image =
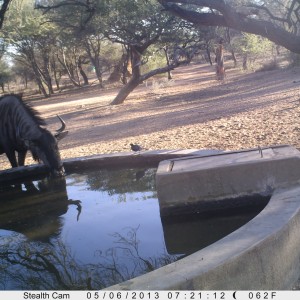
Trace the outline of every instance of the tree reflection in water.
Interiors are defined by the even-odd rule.
[[[166,253],[155,187],[155,178],[156,168],[138,168],[136,169],[118,169],[110,170],[102,169],[91,172],[72,174],[59,181],[39,181],[9,185],[0,187],[0,289],[51,290],[101,289],[145,273],[169,263],[177,259],[177,255],[170,256]],[[71,204],[71,209],[68,213]]]
[[[88,268],[84,269],[75,261],[68,248],[59,240],[53,241],[51,245],[46,243],[26,241],[24,238],[16,234],[8,238],[2,246],[0,252],[0,260],[2,268],[2,276],[1,280],[3,288],[22,289],[72,289],[84,289],[89,288],[89,278]]]
[[[53,289],[68,290],[101,289],[148,272],[177,260],[179,256],[171,256],[165,253],[156,257],[146,258],[141,256],[139,252],[139,240],[137,234],[139,228],[127,228],[125,234],[115,233],[113,235],[115,239],[116,247],[103,250],[96,250],[95,255],[99,256],[100,262],[96,264],[83,264],[74,258],[70,248],[59,239],[52,240],[51,244],[32,241],[27,240],[19,234],[15,233],[13,235],[2,238],[0,244],[1,248],[0,253],[0,289],[52,290]],[[126,256],[131,262],[132,266],[129,268],[119,256]]]

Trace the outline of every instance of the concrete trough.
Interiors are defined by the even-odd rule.
[[[244,151],[234,152],[226,152],[209,156],[196,157],[194,156],[168,160],[161,162],[159,165],[156,177],[156,184],[160,206],[161,214],[163,216],[173,215],[193,212],[205,212],[205,211],[247,206],[252,203],[253,205],[262,197],[271,196],[275,188],[282,188],[286,186],[296,184],[300,178],[300,151],[290,146],[284,145],[258,149],[252,149]]]
[[[184,258],[159,269],[120,284],[109,287],[108,290],[272,290],[291,289],[299,278],[300,268],[300,185],[283,189],[276,190],[264,210],[248,223],[237,230],[211,245]]]
[[[300,277],[300,184],[299,151],[289,146],[277,146],[262,149],[262,154],[259,149],[254,149],[220,154],[216,151],[183,150],[149,151],[136,154],[129,153],[93,156],[63,161],[67,172],[71,172],[81,168],[90,167],[98,168],[131,164],[139,164],[145,162],[157,164],[163,159],[168,160],[160,163],[157,178],[161,208],[165,207],[166,213],[181,205],[178,195],[180,189],[176,187],[180,184],[185,191],[196,191],[197,185],[201,185],[201,197],[194,192],[182,202],[184,206],[192,206],[200,202],[217,203],[216,207],[228,202],[223,197],[230,199],[235,199],[237,195],[269,194],[271,198],[266,207],[252,220],[237,230],[207,247],[171,264],[123,283],[109,287],[108,290],[187,290],[200,289],[207,290],[280,289],[290,289]],[[42,175],[48,171],[42,166],[33,166],[18,168],[0,172],[0,183],[30,176]],[[209,175],[213,183],[203,176],[193,181],[191,175],[196,173]],[[170,190],[164,199],[164,187]],[[241,182],[242,178],[249,183]],[[182,182],[190,186],[185,187]],[[197,157],[185,157],[193,155]],[[243,188],[238,185],[239,181]],[[198,180],[203,178],[203,182]]]
[[[171,215],[184,212],[186,207],[203,209],[203,204],[214,203],[214,207],[204,204],[204,209],[217,209],[229,205],[239,205],[231,199],[240,199],[241,196],[250,199],[252,195],[270,195],[270,201],[262,211],[248,223],[216,242],[178,261],[149,273],[108,288],[110,290],[270,290],[291,289],[299,279],[300,275],[300,154],[298,150],[289,146],[277,146],[261,149],[254,149],[243,151],[226,153],[203,157],[192,157],[168,160],[160,163],[157,175],[157,183],[158,195],[161,208],[161,214]],[[247,199],[244,205],[249,205]]]

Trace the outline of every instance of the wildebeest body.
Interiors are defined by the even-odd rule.
[[[30,150],[34,159],[41,161],[50,168],[52,173],[62,173],[63,168],[56,140],[59,139],[59,134],[57,135],[57,139],[45,128],[41,127],[46,125],[45,121],[38,115],[37,111],[22,101],[21,97],[14,95],[6,95],[1,97],[0,98],[0,154],[5,153],[7,156],[12,166],[15,167],[24,165],[25,157],[28,150]],[[17,160],[15,152],[19,153]]]

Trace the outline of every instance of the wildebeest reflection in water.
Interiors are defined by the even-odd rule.
[[[63,219],[60,217],[67,212],[69,205],[77,205],[78,214],[77,217],[78,220],[81,210],[80,201],[68,199],[65,178],[54,178],[50,179],[46,179],[35,182],[29,181],[12,185],[0,186],[0,229],[10,230],[24,234],[29,240],[37,240],[50,243],[50,239],[59,235],[61,231]]]

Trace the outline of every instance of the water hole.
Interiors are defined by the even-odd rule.
[[[249,221],[263,209],[266,204],[263,200],[261,205],[224,214],[196,215],[164,220],[160,216],[160,210],[155,185],[156,168],[126,168],[122,169],[102,169],[69,174],[65,178],[57,180],[42,179],[3,185],[0,186],[0,290],[54,290],[101,289],[159,268],[205,247],[232,232]]]

